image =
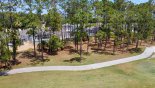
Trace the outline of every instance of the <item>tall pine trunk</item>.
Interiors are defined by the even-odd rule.
[[[13,27],[12,23],[13,23],[12,13],[9,14],[10,16],[9,15],[10,25],[11,23],[10,28],[12,32],[12,36],[10,36],[14,39],[12,41],[13,49],[13,53],[12,58],[15,65],[16,59],[16,38],[14,37],[16,37],[15,33],[16,35],[16,31],[17,30],[13,29],[12,25]],[[12,8],[9,8],[9,11],[12,12]],[[11,6],[10,5],[10,7],[11,7]]]
[[[139,43],[139,39],[137,39],[136,43],[136,47],[135,47],[137,50]]]
[[[114,40],[113,49],[113,54],[115,54],[116,48],[116,40]]]
[[[34,56],[36,59],[36,52],[35,39],[35,35],[34,31],[35,29],[33,27],[33,39],[34,51]]]
[[[80,39],[80,59],[82,59],[82,36]]]
[[[64,41],[63,34],[63,26],[61,30],[61,35],[62,41]]]
[[[89,42],[89,36],[87,36],[87,41],[88,39],[87,46],[87,53],[89,53],[89,44],[90,40]]]
[[[16,62],[16,37],[15,39],[13,34],[13,42],[12,40],[13,48],[13,61]],[[15,32],[15,31],[14,30],[14,32]]]
[[[43,60],[44,59],[43,52],[43,43],[42,45],[43,41],[42,40],[43,36],[42,29],[41,30],[41,37],[40,35],[41,39],[41,59]]]
[[[105,51],[107,46],[108,41],[108,37],[106,36],[105,44],[104,49]]]

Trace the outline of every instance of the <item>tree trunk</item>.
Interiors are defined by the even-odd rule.
[[[104,50],[106,50],[108,39],[108,37],[106,37],[105,46],[104,45]]]
[[[122,53],[124,53],[124,47],[125,49],[124,44],[124,43],[122,43]]]
[[[40,35],[36,36],[39,38],[37,38],[39,43],[38,42],[39,46],[39,51],[41,50],[41,40]],[[38,47],[37,46],[37,48],[38,48]],[[40,53],[41,52],[39,52],[39,53]]]
[[[52,34],[52,30],[51,26],[49,31],[50,33],[49,37],[50,36],[51,39]]]
[[[140,40],[140,45],[142,45],[142,40]]]
[[[6,37],[7,45],[7,49],[10,50],[9,46],[9,42]],[[7,32],[6,31],[6,35],[9,39],[9,36]]]
[[[41,37],[40,35],[41,39],[41,59],[43,60],[44,59],[43,52],[43,46],[42,41],[43,43],[42,38],[43,38],[42,29],[41,30]]]
[[[54,36],[55,32],[54,29],[52,31]]]
[[[80,59],[82,59],[82,36],[80,39]]]
[[[61,30],[61,32],[62,42],[64,40],[63,35],[63,30],[62,32],[63,27]]]
[[[77,49],[77,53],[79,50],[79,43],[77,39],[76,38],[77,43],[76,41],[77,45],[76,43]]]
[[[66,40],[66,31],[67,27],[66,26],[68,25],[65,24],[64,36],[65,42]]]
[[[76,39],[75,38],[76,44],[77,48],[76,46],[77,50],[78,53],[79,48],[78,50],[79,46],[78,48],[79,44],[77,43],[79,43],[78,39],[78,35]],[[77,23],[77,28],[78,28],[78,24]],[[77,29],[76,30],[78,33],[78,29]]]
[[[127,42],[127,50],[129,50],[130,41],[130,37],[126,38],[128,39]]]
[[[103,40],[101,40],[101,50],[103,46]]]
[[[95,33],[95,44],[97,44],[97,40],[96,35]]]
[[[114,39],[113,50],[113,54],[115,54],[115,49],[116,51],[115,47],[116,49],[116,41]]]
[[[17,39],[13,38],[13,43],[12,41],[13,47],[13,61],[16,62],[16,40]]]
[[[139,43],[139,39],[137,39],[136,43],[136,47],[135,47],[137,50]]]
[[[76,37],[75,35],[74,42],[75,50],[77,50],[77,42]]]
[[[87,35],[87,41],[88,39],[87,46],[87,54],[89,51],[89,41],[90,43],[89,38]]]
[[[90,24],[90,28],[89,26],[88,30],[89,28],[88,32],[89,36],[90,36],[91,24],[92,23],[88,23]]]
[[[34,27],[33,30],[33,39],[34,51],[34,56],[36,59],[36,49],[35,42],[35,38]]]
[[[9,19],[10,17],[10,22],[11,26],[10,24],[11,27],[10,28],[12,32],[13,32],[11,37],[13,38],[12,45],[13,43],[13,56],[12,56],[14,64],[16,61],[16,40],[15,35],[16,37],[15,33],[16,35],[16,31],[17,30],[13,29],[12,25],[13,27],[12,23],[13,23],[12,13],[11,12]],[[12,12],[12,9],[10,7],[9,11]]]

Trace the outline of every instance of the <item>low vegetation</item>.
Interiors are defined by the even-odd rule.
[[[59,71],[45,72],[26,73],[0,77],[0,84],[2,88],[47,88],[72,88],[87,88],[85,87],[94,88],[154,88],[155,84],[154,85],[155,77],[155,60],[153,59],[144,59],[146,60],[142,60],[134,62],[124,64],[110,67],[106,68],[102,68],[97,70],[88,71],[72,72]]]

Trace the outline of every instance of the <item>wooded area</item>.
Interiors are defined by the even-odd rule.
[[[90,42],[91,44],[90,38],[94,37],[93,40],[98,47],[99,50],[106,50],[108,43],[110,42],[113,49],[112,53],[115,54],[116,50],[117,50],[118,46],[122,48],[122,50],[128,50],[130,45],[135,45],[135,48],[137,51],[142,41],[144,41],[152,44],[155,40],[155,0],[149,0],[148,2],[139,4],[134,4],[133,2],[125,0],[114,0],[114,2],[107,0],[0,0],[0,62],[5,64],[6,66],[10,65],[11,61],[14,65],[17,61],[16,57],[17,53],[17,47],[21,44],[21,40],[19,36],[19,29],[29,31],[26,33],[33,37],[34,52],[34,56],[36,59],[36,51],[37,51],[36,47],[35,36],[39,33],[40,42],[38,46],[42,56],[42,61],[44,58],[43,54],[46,48],[51,55],[53,52],[57,52],[60,48],[62,51],[67,41],[71,41],[75,44],[75,49],[82,59],[82,46],[83,42],[87,42],[87,53],[89,53],[89,47],[91,47]],[[72,37],[69,39],[64,39],[63,34],[61,39],[54,33],[57,31],[62,31],[62,25],[66,25],[64,24],[74,25],[73,30],[71,34]],[[89,36],[89,30],[87,33],[85,29],[91,27],[98,27],[99,29],[94,36]],[[42,31],[46,31],[50,33],[49,41],[44,41]],[[11,51],[9,45],[10,41],[12,44],[12,49]],[[45,24],[45,27],[43,28],[42,24]]]

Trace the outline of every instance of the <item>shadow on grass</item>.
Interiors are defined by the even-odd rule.
[[[30,59],[30,64],[28,65],[33,65],[34,66],[38,64],[42,64],[43,66],[44,62],[47,62],[51,60],[49,59],[45,59],[48,57],[46,56],[45,55],[43,60],[42,57],[42,56],[37,54],[36,58],[34,57],[33,52],[27,51],[24,52],[23,51],[19,57],[20,58]],[[56,54],[58,53],[52,52],[52,54]]]
[[[72,46],[65,46],[64,49],[64,51],[69,51],[69,54],[72,54],[77,53],[77,49],[76,51]]]
[[[127,50],[131,53],[141,53],[142,51],[142,49],[140,48],[134,48]]]
[[[19,58],[28,58],[29,59],[34,58],[33,52],[27,51],[23,52],[21,52],[21,56],[20,54]]]
[[[89,46],[94,47],[98,45],[96,44],[94,44],[90,43]]]
[[[44,60],[40,59],[35,59],[35,58],[30,61],[31,62],[30,65],[34,66],[39,64],[44,65],[45,62],[49,62],[51,60],[49,59],[42,59]]]
[[[81,54],[88,56],[92,55],[91,54],[90,52],[84,52]]]
[[[64,60],[64,62],[69,62],[70,63],[75,62],[79,62],[80,64],[83,60],[87,59],[85,58],[81,57],[83,58],[77,57],[73,57],[75,58],[71,58],[70,60]]]
[[[14,60],[10,60],[9,63],[8,67],[9,66],[18,65],[22,63],[20,61],[16,59],[14,62]]]
[[[8,76],[8,75],[6,71],[0,71],[0,76]]]
[[[90,48],[94,51],[91,52],[99,54],[111,55],[114,55],[112,51],[108,50],[106,50],[95,48]]]
[[[8,76],[7,71],[9,71],[11,69],[9,68],[5,69],[0,69],[0,76]]]
[[[77,50],[73,49],[70,49],[69,52],[69,54],[73,54],[77,53]]]

